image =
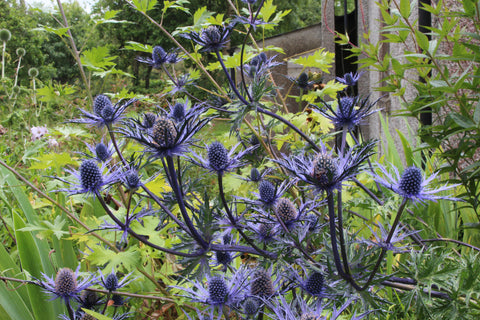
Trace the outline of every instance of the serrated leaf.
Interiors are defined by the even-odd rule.
[[[65,152],[61,153],[51,153],[43,154],[33,159],[37,161],[28,168],[32,170],[36,169],[43,170],[49,168],[56,168],[56,169],[64,167],[68,164],[74,164],[75,162],[71,157],[69,153]]]
[[[290,62],[301,65],[304,67],[313,67],[321,69],[324,73],[329,73],[329,69],[330,69],[335,57],[334,53],[324,51],[324,48],[321,48],[310,55],[305,57],[301,57],[294,59],[288,60]]]
[[[131,2],[136,9],[144,13],[154,8],[158,1],[156,0],[131,0]]]
[[[56,127],[53,129],[55,134],[60,134],[62,137],[67,138],[70,136],[81,137],[89,137],[92,135],[91,134],[84,130],[80,128],[72,126],[62,126],[60,127]]]
[[[68,38],[68,32],[69,28],[55,28],[46,26],[42,26],[42,27],[32,29],[32,31],[42,31],[51,32],[59,36],[60,37],[67,36]]]
[[[124,45],[124,49],[129,50],[139,51],[141,52],[152,53],[153,51],[153,45],[143,44],[133,41],[127,41],[125,47]]]
[[[83,311],[87,314],[94,317],[95,319],[100,320],[114,320],[111,318],[106,316],[89,309],[82,308]]]
[[[194,19],[194,25],[193,23],[194,28],[196,28],[200,27],[205,24],[206,24],[208,18],[212,16],[213,14],[213,12],[208,11],[206,6],[205,6],[196,10],[193,17]]]
[[[273,5],[273,0],[268,0],[264,2],[263,6],[260,11],[260,16],[264,21],[268,22],[271,16],[275,13],[277,6],[275,5]]]
[[[116,59],[116,56],[110,56],[109,49],[107,46],[99,46],[101,47],[96,47],[89,50],[84,51],[81,56],[81,60],[82,64],[90,70],[100,72],[105,70],[109,67],[116,65],[112,60]]]
[[[102,266],[106,265],[104,269],[109,270],[117,266],[122,265],[128,270],[134,270],[140,262],[141,255],[137,248],[133,247],[128,248],[126,251],[116,252],[110,250],[101,246],[97,246],[91,254],[87,256],[87,260],[96,265]]]

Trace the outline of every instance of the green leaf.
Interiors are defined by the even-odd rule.
[[[88,309],[82,308],[83,311],[89,315],[93,316],[95,319],[100,320],[114,320],[111,318],[96,312]]]
[[[412,149],[410,146],[410,144],[404,135],[400,130],[396,129],[397,132],[400,138],[404,151],[406,162],[407,166],[411,166],[414,165],[414,159]]]
[[[194,25],[193,23],[194,28],[199,28],[203,26],[203,25],[207,23],[207,19],[213,15],[213,12],[208,11],[206,6],[205,6],[196,10],[193,17],[194,19]]]
[[[69,28],[55,28],[46,26],[42,26],[42,27],[32,29],[32,31],[44,31],[53,33],[59,36],[60,37],[68,36],[68,32]]]
[[[145,13],[148,11],[153,9],[157,3],[159,1],[155,0],[131,0],[131,2],[135,8],[136,9],[141,12]]]
[[[34,159],[38,162],[36,162],[30,166],[29,170],[36,170],[34,169],[42,170],[46,169],[51,168],[59,169],[64,167],[67,165],[77,163],[71,158],[70,153],[64,152],[62,153],[52,153],[42,154]]]
[[[475,124],[469,119],[457,113],[451,113],[448,115],[456,124],[465,129],[467,129],[475,127]]]
[[[139,51],[141,52],[152,53],[153,51],[153,45],[143,44],[133,41],[127,41],[125,47],[124,45],[124,49],[129,50]]]
[[[37,231],[41,231],[36,235],[41,239],[47,239],[51,238],[52,233],[58,238],[56,239],[61,239],[65,235],[69,234],[68,230],[64,230],[64,225],[65,227],[66,222],[61,216],[57,216],[53,223],[47,220],[43,221],[38,224],[28,224],[23,228],[16,231],[28,232]]]
[[[264,21],[268,22],[271,16],[275,13],[277,6],[275,5],[273,5],[273,0],[268,0],[266,1],[265,1],[263,6],[260,11],[260,16]]]
[[[45,271],[39,263],[42,259],[43,254],[47,259],[48,257],[49,250],[44,250],[43,246],[41,246],[39,240],[34,238],[32,233],[23,232],[19,232],[19,230],[25,227],[25,223],[21,217],[17,213],[13,212],[13,218],[15,229],[15,235],[17,242],[17,248],[22,266],[22,268],[38,279],[42,278],[41,272],[45,272],[49,274],[53,273],[53,270]],[[49,298],[39,286],[28,286],[27,288],[33,312],[36,320],[48,320],[55,319],[61,309],[57,301],[54,303],[45,303]]]
[[[411,11],[411,6],[412,2],[409,0],[400,0],[400,13],[403,18],[407,19],[410,17]]]
[[[189,9],[184,6],[184,5],[189,4],[189,1],[187,0],[177,0],[175,1],[164,1],[163,4],[164,6],[162,10],[163,14],[165,14],[167,10],[171,8],[173,9],[177,9],[187,13],[189,13]]]
[[[309,67],[313,67],[321,69],[323,72],[328,73],[332,63],[333,63],[335,57],[334,53],[324,51],[324,48],[321,48],[313,53],[313,54],[306,57],[301,57],[294,59],[288,61],[294,63],[301,65],[306,68]]]
[[[102,46],[100,47],[93,48],[89,50],[85,50],[82,54],[81,59],[81,63],[91,71],[100,71],[98,72],[105,71],[109,67],[117,65],[111,61],[117,58],[116,56],[110,56],[109,50],[107,46]]]
[[[93,264],[102,266],[106,265],[104,269],[109,270],[119,265],[123,265],[127,270],[131,270],[136,269],[137,265],[140,263],[141,257],[140,253],[137,248],[133,247],[128,248],[126,251],[122,251],[117,253],[101,246],[97,246],[91,254],[86,258]]]

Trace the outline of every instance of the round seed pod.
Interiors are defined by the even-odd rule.
[[[9,41],[11,37],[11,32],[7,29],[1,29],[0,32],[0,41],[5,42]]]
[[[22,57],[26,54],[26,50],[25,49],[20,47],[21,48],[17,48],[16,51],[17,56]]]
[[[32,67],[32,69],[31,67],[28,71],[28,75],[33,78],[36,78],[39,74],[39,72],[37,68]]]

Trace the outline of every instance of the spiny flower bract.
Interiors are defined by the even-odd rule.
[[[83,118],[71,120],[70,122],[75,123],[82,123],[87,124],[92,126],[96,126],[100,128],[104,126],[109,126],[114,124],[118,122],[123,118],[123,114],[126,108],[133,103],[137,101],[137,99],[132,99],[125,101],[123,99],[117,102],[114,106],[108,97],[104,95],[100,95],[95,98],[93,108],[93,113],[87,111],[82,109],[79,109],[83,116]]]
[[[294,156],[290,156],[284,155],[283,160],[272,160],[279,164],[294,175],[298,179],[314,187],[318,192],[331,192],[336,189],[341,189],[343,182],[352,178],[363,168],[364,162],[372,153],[373,148],[375,144],[373,142],[370,142],[348,149],[342,155],[334,156],[332,151],[328,152],[325,146],[321,144],[321,149],[319,153],[313,156],[300,155]]]
[[[149,58],[137,57],[137,61],[148,64],[155,69],[159,69],[165,64],[173,64],[178,62],[182,60],[175,51],[167,52],[160,46],[155,46],[152,51],[152,56]]]
[[[182,36],[193,41],[199,45],[203,47],[201,51],[210,52],[215,52],[223,48],[228,42],[228,38],[230,34],[232,26],[220,26],[211,25],[202,30],[198,33],[193,31],[188,34],[183,34]]]
[[[429,186],[439,173],[437,172],[426,178],[419,168],[413,166],[406,168],[402,175],[401,175],[396,167],[394,167],[394,175],[390,174],[386,168],[379,164],[377,165],[385,178],[380,177],[379,175],[375,175],[375,180],[387,188],[393,191],[401,196],[414,202],[419,202],[424,203],[429,200],[434,201],[441,199],[456,201],[460,199],[449,196],[438,195],[440,192],[449,190],[456,187],[458,185],[445,185],[435,189],[431,189]]]
[[[51,294],[52,298],[55,299],[59,298],[63,299],[66,303],[73,299],[78,301],[80,292],[81,292],[92,285],[96,283],[96,278],[91,275],[82,279],[83,280],[79,281],[79,266],[75,272],[68,268],[63,268],[58,271],[54,279],[42,273],[45,280],[41,281],[40,280],[36,281],[36,284],[43,288],[47,293]]]
[[[257,147],[253,146],[243,150],[237,153],[236,155],[234,154],[236,150],[241,143],[236,144],[229,152],[223,145],[223,144],[217,141],[215,141],[207,147],[207,155],[206,159],[194,152],[192,152],[192,156],[189,158],[192,162],[202,167],[222,174],[229,171],[242,166],[244,163],[242,159],[244,155],[250,152]]]

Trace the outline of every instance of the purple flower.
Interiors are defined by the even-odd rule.
[[[128,106],[133,103],[137,101],[137,99],[131,99],[125,102],[124,100],[120,100],[117,104],[113,105],[108,97],[104,95],[100,95],[95,98],[93,108],[93,113],[87,111],[82,109],[79,109],[83,115],[83,118],[71,120],[70,122],[75,123],[82,123],[87,124],[92,126],[96,126],[100,128],[104,126],[109,126],[118,122],[123,118],[123,113]]]
[[[339,96],[337,100],[337,106],[335,110],[329,103],[323,102],[325,109],[312,104],[312,106],[316,107],[315,111],[330,119],[337,129],[341,129],[346,126],[348,130],[352,130],[361,124],[365,118],[378,111],[378,109],[373,109],[377,101],[370,103],[368,98],[362,99],[359,97]]]
[[[69,304],[71,300],[79,300],[79,293],[85,289],[95,284],[97,280],[92,274],[79,281],[79,274],[80,264],[75,272],[68,268],[63,268],[58,271],[54,279],[42,273],[44,279],[43,281],[37,280],[36,284],[43,288],[48,293],[52,296],[52,299],[61,298],[67,304]]]
[[[145,58],[139,57],[138,56],[137,61],[148,64],[149,65],[156,69],[160,69],[161,68],[163,64],[173,64],[178,62],[182,60],[175,51],[167,52],[160,46],[155,46],[153,49],[151,58]]]
[[[124,122],[124,126],[118,130],[126,137],[133,139],[145,146],[145,152],[151,153],[151,157],[158,158],[177,155],[181,156],[185,154],[193,142],[194,135],[204,127],[212,118],[199,119],[204,110],[199,104],[190,109],[190,112],[186,112],[184,120],[180,123],[176,123],[168,117],[157,117],[152,128],[147,130],[140,124],[138,120],[131,119]]]
[[[394,175],[390,174],[384,166],[378,164],[378,167],[385,177],[385,179],[377,175],[375,176],[375,180],[384,186],[405,198],[412,200],[414,202],[419,202],[424,203],[429,200],[434,201],[441,199],[456,201],[459,201],[460,199],[448,196],[437,195],[438,193],[449,190],[458,186],[458,184],[452,185],[446,185],[432,190],[428,185],[438,176],[438,171],[427,178],[418,167],[407,167],[401,176],[398,169],[394,167]]]
[[[235,155],[234,154],[236,150],[240,143],[236,145],[229,151],[223,146],[224,145],[216,140],[207,147],[207,158],[204,158],[197,154],[192,151],[192,156],[190,159],[192,162],[202,167],[222,174],[244,165],[244,162],[241,160],[244,155],[249,153],[252,150],[256,148],[255,146],[249,147]]]
[[[219,27],[220,26],[211,25],[197,33],[198,32],[193,31],[188,34],[183,34],[182,36],[193,41],[197,44],[203,47],[201,51],[208,52],[215,52],[223,48],[227,44],[229,40],[228,38],[233,27],[232,25],[226,26],[228,27],[223,26]]]
[[[104,288],[110,292],[116,291],[121,288],[125,286],[130,282],[134,280],[135,279],[128,279],[128,278],[133,272],[130,273],[124,276],[122,280],[119,281],[119,280],[115,273],[113,269],[112,268],[112,272],[106,276],[104,276],[101,272],[101,281],[100,281]]]
[[[354,72],[349,72],[344,75],[344,77],[336,77],[336,80],[343,84],[347,85],[348,86],[352,86],[356,85],[363,72],[358,73]]]
[[[369,143],[347,150],[344,155],[334,156],[332,151],[328,152],[323,144],[320,152],[314,156],[306,156],[302,155],[294,156],[288,156],[284,155],[284,160],[273,160],[290,172],[298,179],[314,187],[318,192],[331,192],[336,189],[341,189],[343,182],[352,178],[363,168],[363,163],[372,153],[374,143]]]
[[[96,195],[102,191],[103,187],[111,185],[119,180],[119,172],[115,170],[115,168],[106,170],[106,163],[102,163],[101,167],[98,167],[97,161],[93,159],[87,159],[82,161],[80,167],[76,170],[65,169],[65,171],[73,176],[77,181],[75,184],[62,178],[56,177],[55,178],[66,183],[71,185],[71,189],[61,189],[57,191],[67,192],[70,195],[85,193],[88,195]]]
[[[94,145],[86,143],[86,145],[89,150],[91,155],[87,155],[85,154],[87,157],[95,159],[99,162],[106,162],[111,159],[111,158],[115,152],[114,148],[112,143],[104,144],[103,140],[99,143]]]

